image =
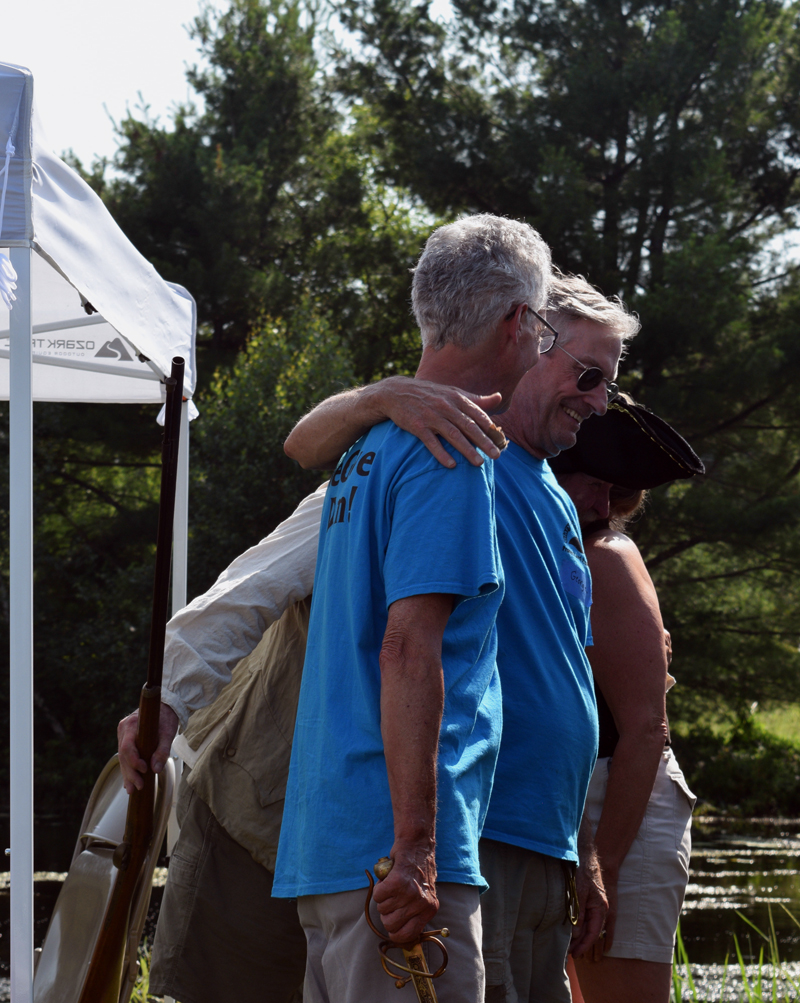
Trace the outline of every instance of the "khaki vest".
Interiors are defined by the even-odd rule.
[[[255,650],[237,665],[228,684],[213,704],[193,714],[184,734],[191,748],[196,749],[218,728],[189,775],[187,780],[231,837],[248,850],[255,861],[274,872],[307,637],[311,596],[292,605],[266,632]]]

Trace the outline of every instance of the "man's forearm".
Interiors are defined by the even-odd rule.
[[[381,660],[381,726],[394,818],[395,841],[404,845],[418,844],[433,850],[435,843],[436,789],[436,772],[438,744],[444,697],[442,669],[440,660],[410,662],[400,654],[396,657],[384,650]]]
[[[475,396],[457,388],[422,380],[403,377],[391,377],[376,383],[337,395],[320,404],[297,423],[284,444],[285,453],[306,468],[332,468],[347,449],[373,426],[387,419],[419,438],[435,458],[445,467],[453,468],[457,463],[441,443],[443,439],[474,465],[479,466],[483,461],[478,449],[496,460],[506,442],[502,430],[495,425],[485,410],[499,406],[501,395]]]
[[[331,469],[344,452],[362,435],[387,416],[380,409],[380,383],[353,389],[332,397],[318,405],[298,422],[284,443],[284,449],[287,455],[306,469]]]
[[[438,743],[444,704],[444,683],[441,656],[442,635],[452,608],[452,597],[438,594],[400,599],[392,605],[380,655],[381,685],[381,727],[393,815],[394,842],[390,852],[395,866],[375,891],[375,900],[387,930],[399,942],[415,940],[438,909],[436,891],[435,829]]]
[[[596,887],[603,889],[603,880],[600,863],[592,834],[591,825],[585,813],[581,819],[578,835],[578,853],[579,859],[578,870],[582,881],[586,884],[591,881]]]
[[[578,855],[581,862],[596,856],[593,838],[592,837],[591,825],[585,813],[581,819],[578,834]]]
[[[600,935],[607,915],[609,904],[597,855],[592,839],[590,824],[585,814],[581,821],[578,836],[579,863],[576,878],[577,890],[580,910],[579,921],[573,932],[570,952],[579,956],[585,953],[595,942]]]

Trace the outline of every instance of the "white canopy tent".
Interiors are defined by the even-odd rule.
[[[31,1003],[33,994],[33,621],[32,444],[32,401],[164,402],[163,379],[170,374],[172,356],[181,355],[186,364],[173,574],[173,609],[186,604],[186,530],[188,507],[188,417],[196,379],[194,301],[183,288],[165,282],[125,237],[94,192],[47,145],[35,112],[32,73],[23,67],[0,63],[0,247],[16,273],[16,299],[7,310],[0,295],[0,399],[10,400],[10,496],[11,906],[11,990],[13,1003]]]

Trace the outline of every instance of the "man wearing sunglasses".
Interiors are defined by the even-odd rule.
[[[575,864],[578,859],[578,827],[597,748],[597,719],[592,677],[584,649],[591,639],[588,624],[591,587],[575,509],[554,478],[545,459],[574,445],[581,422],[592,414],[602,414],[617,391],[614,381],[625,341],[636,335],[640,323],[616,300],[607,299],[579,276],[554,276],[546,316],[529,309],[539,323],[539,363],[521,379],[510,406],[500,419],[510,445],[495,465],[498,541],[507,581],[506,594],[498,615],[498,665],[503,691],[503,735],[491,800],[480,846],[481,870],[490,887],[481,900],[487,1003],[515,1000],[570,1002],[565,962],[572,933],[568,913],[575,908]],[[478,464],[482,459],[467,440],[479,439],[486,417],[444,388],[394,379],[331,399],[301,421],[287,441],[286,451],[305,466],[326,465],[373,422],[387,417],[420,437],[446,466],[452,459],[435,437],[441,436]],[[592,916],[584,919],[573,946],[579,954],[590,941],[589,927],[600,923],[602,908],[595,894]]]
[[[501,424],[511,443],[496,467],[498,540],[508,584],[498,623],[498,662],[503,690],[503,734],[494,785],[480,847],[482,872],[491,888],[482,898],[483,948],[487,979],[486,1003],[509,1000],[569,1002],[570,994],[564,969],[572,924],[565,922],[563,902],[571,887],[578,850],[578,828],[596,751],[596,710],[592,680],[584,648],[590,641],[589,618],[591,584],[574,507],[555,482],[546,459],[574,445],[581,422],[593,414],[603,414],[617,388],[613,382],[624,343],[638,332],[639,324],[618,302],[607,300],[580,277],[555,277],[545,321],[550,332],[559,331],[553,348],[541,357],[535,373],[526,374]],[[584,917],[573,944],[577,954],[586,949],[585,935],[596,916]]]

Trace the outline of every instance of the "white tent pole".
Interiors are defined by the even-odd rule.
[[[9,431],[10,511],[10,779],[11,883],[10,896],[11,918],[11,992],[14,1003],[32,1003],[33,995],[33,510],[32,459],[33,437],[32,388],[32,336],[31,247],[12,247],[9,256],[18,276],[17,297],[10,315]]]
[[[187,604],[188,542],[188,504],[189,482],[189,441],[190,429],[188,401],[184,400],[181,407],[180,440],[178,460],[178,475],[175,501],[172,585],[172,616]]]
[[[103,316],[96,315],[46,323],[34,324],[32,328],[32,334],[36,334],[56,332],[61,330],[74,329],[95,326],[108,323]],[[0,330],[0,339],[7,338],[10,332],[7,330]]]

